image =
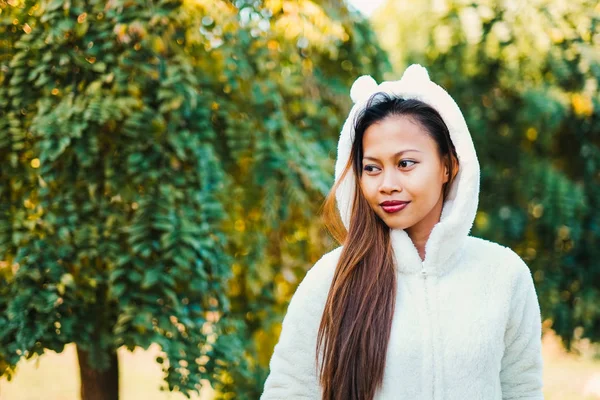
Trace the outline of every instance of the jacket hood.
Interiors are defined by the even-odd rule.
[[[473,142],[463,115],[453,98],[441,87],[430,80],[427,70],[419,64],[413,64],[406,69],[401,79],[396,81],[385,81],[378,85],[372,77],[364,75],[358,78],[352,86],[350,94],[354,104],[340,134],[335,171],[335,181],[338,182],[349,159],[354,138],[354,118],[365,106],[370,97],[376,93],[383,92],[389,95],[406,99],[416,99],[426,103],[438,111],[447,126],[459,160],[459,169],[443,205],[440,221],[434,227],[425,246],[425,259],[422,261],[415,246],[406,232],[400,229],[391,229],[390,234],[399,273],[411,273],[442,274],[456,264],[461,249],[472,227],[477,210],[480,181],[480,168]],[[336,192],[337,205],[343,223],[348,230],[353,205],[355,179],[353,173],[347,173]]]

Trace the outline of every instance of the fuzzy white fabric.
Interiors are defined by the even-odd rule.
[[[480,169],[472,139],[461,111],[450,95],[430,79],[424,66],[413,64],[405,72],[400,80],[384,82],[379,85],[369,76],[357,78],[351,90],[351,98],[355,103],[343,127],[339,140],[335,176],[337,181],[348,161],[354,133],[353,126],[354,118],[374,92],[383,92],[404,98],[419,99],[434,107],[441,115],[448,127],[459,159],[459,171],[443,207],[440,221],[434,227],[427,242],[425,261],[421,260],[416,248],[404,230],[390,230],[398,274],[398,288],[390,340],[388,347],[383,385],[376,394],[375,400],[459,400],[542,399],[541,319],[539,305],[530,270],[520,257],[509,248],[469,235],[476,213],[478,204]],[[311,268],[295,292],[283,322],[279,342],[275,347],[261,400],[284,399],[321,399],[321,394],[315,363],[316,338],[325,303],[342,246],[325,255]],[[354,176],[348,173],[335,196],[343,223],[348,226],[354,192]]]

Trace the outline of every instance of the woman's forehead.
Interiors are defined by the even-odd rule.
[[[408,149],[423,153],[437,150],[436,143],[428,132],[418,123],[414,119],[403,116],[393,116],[385,119],[368,127],[365,131],[362,142],[363,148],[363,158],[367,158],[371,157],[375,158],[396,156],[400,152],[404,152],[408,153]]]

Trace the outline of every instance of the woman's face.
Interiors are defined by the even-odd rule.
[[[375,213],[392,229],[419,230],[424,226],[430,230],[438,222],[443,204],[443,184],[449,180],[448,169],[441,160],[436,143],[422,126],[408,116],[390,116],[366,129],[362,140],[363,150],[362,171],[360,182],[362,193]]]

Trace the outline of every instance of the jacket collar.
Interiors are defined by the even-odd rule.
[[[397,97],[420,100],[434,107],[440,114],[449,129],[451,139],[455,147],[459,161],[459,170],[443,206],[440,220],[434,227],[426,244],[424,261],[422,261],[411,239],[404,230],[390,230],[391,240],[395,255],[398,271],[402,273],[423,273],[437,275],[445,274],[455,265],[461,249],[472,227],[477,210],[480,181],[480,168],[471,136],[462,113],[453,98],[441,87],[430,80],[426,69],[418,64],[413,64],[407,68],[400,80],[383,82],[379,85],[369,76],[361,76],[354,83],[351,90],[351,96],[354,104],[342,129],[338,144],[338,155],[335,168],[335,180],[338,181],[349,158],[354,136],[354,118],[365,106],[369,98],[377,92],[384,92]],[[348,230],[354,194],[354,174],[347,174],[336,193],[337,204],[343,224]]]

